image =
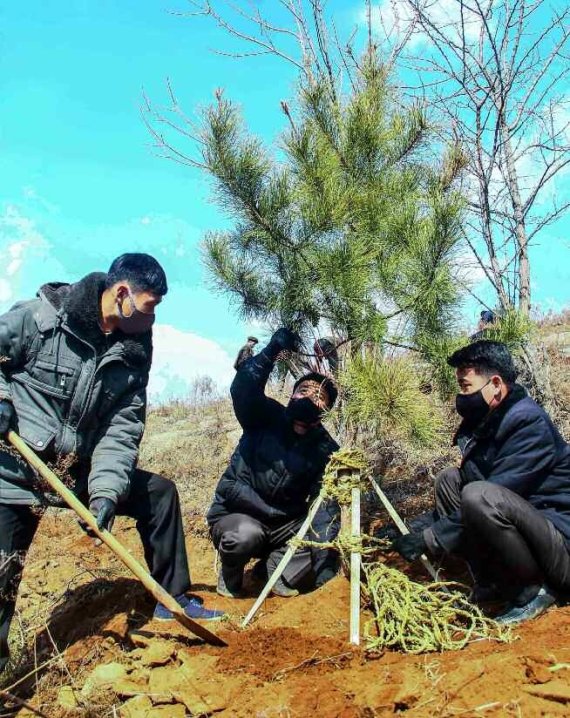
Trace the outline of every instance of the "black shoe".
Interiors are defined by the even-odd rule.
[[[242,587],[244,570],[243,566],[237,567],[229,567],[222,564],[218,576],[216,591],[218,594],[227,598],[235,598],[239,597]]]
[[[498,616],[495,620],[502,625],[508,625],[517,624],[537,617],[545,612],[551,606],[556,603],[556,597],[547,586],[542,586],[536,596],[525,604],[521,606],[511,605],[506,612]]]
[[[503,600],[504,596],[495,584],[480,584],[476,583],[474,586],[469,598],[472,603],[476,604],[492,602]]]

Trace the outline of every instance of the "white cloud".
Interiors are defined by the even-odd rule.
[[[413,12],[407,0],[384,0],[372,6],[372,28],[380,37],[387,38],[390,43],[397,44],[406,34],[410,29],[413,18]],[[444,29],[445,34],[456,39],[460,37],[461,19],[460,11],[461,3],[457,0],[426,0],[421,6],[426,15],[438,26]],[[478,38],[481,25],[481,21],[477,14],[469,10],[463,4],[463,27],[467,41],[474,41]],[[408,48],[415,48],[429,42],[426,36],[417,26],[413,31],[407,43]],[[358,11],[357,19],[358,25],[366,25],[368,17],[366,6],[363,4]]]
[[[39,194],[33,186],[28,185],[28,186],[23,187],[22,192],[24,197],[28,200],[39,205],[42,209],[46,210],[50,213],[56,213],[59,211],[57,206],[47,200]]]
[[[7,205],[0,215],[0,256],[4,257],[4,262],[0,263],[0,303],[7,303],[13,300],[20,288],[20,281],[24,274],[24,268],[32,261],[38,261],[38,256],[44,259],[49,249],[49,244],[32,220],[23,215],[19,208],[13,205]]]
[[[152,219],[148,216],[145,216],[140,219],[140,223],[144,225],[148,225],[151,224]]]
[[[6,274],[7,276],[11,276],[15,274],[20,268],[22,263],[22,259],[13,259],[7,266],[6,270]]]
[[[167,401],[172,398],[183,398],[189,395],[193,382],[204,376],[210,377],[220,389],[226,390],[234,376],[233,359],[218,343],[193,333],[181,331],[170,325],[157,324],[153,330],[154,354],[148,389],[149,399],[153,402]]]

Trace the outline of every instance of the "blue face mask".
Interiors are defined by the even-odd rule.
[[[141,334],[150,330],[155,320],[155,314],[143,312],[137,308],[133,296],[129,290],[128,296],[120,303],[117,299],[117,305],[119,316],[119,328],[126,334]],[[131,310],[130,314],[125,315],[123,311],[123,304],[126,299],[130,301]]]

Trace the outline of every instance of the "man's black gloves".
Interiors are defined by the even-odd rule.
[[[268,345],[265,350],[273,361],[282,351],[290,351],[294,352],[298,351],[301,345],[301,337],[295,332],[286,328],[279,328],[273,335]]]
[[[5,400],[0,400],[0,435],[6,434],[11,426],[12,419],[14,415],[15,411],[12,402]]]
[[[111,531],[115,519],[116,511],[116,503],[108,498],[94,498],[90,500],[89,507],[90,512],[97,518],[97,525],[100,530],[106,529],[106,530]]]
[[[399,553],[404,558],[408,561],[414,561],[424,554],[427,548],[426,542],[423,537],[423,533],[412,533],[400,536],[392,541],[391,548]]]

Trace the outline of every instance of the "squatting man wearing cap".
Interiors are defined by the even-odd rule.
[[[472,600],[481,603],[502,598],[509,603],[497,620],[504,624],[517,623],[540,615],[570,588],[570,447],[563,439],[546,412],[529,397],[523,387],[515,383],[516,373],[512,358],[505,345],[500,342],[481,340],[455,352],[447,362],[455,368],[460,391],[456,399],[456,410],[463,419],[454,439],[462,454],[461,467],[444,469],[435,480],[435,523],[423,530],[396,539],[392,545],[407,560],[414,560],[427,550],[436,555],[446,553],[461,555],[467,560],[475,581]]]
[[[214,499],[207,516],[212,538],[221,560],[217,592],[227,597],[236,597],[241,592],[245,566],[251,558],[260,558],[261,576],[271,575],[286,550],[288,540],[298,532],[312,501],[320,491],[323,473],[330,456],[338,447],[321,423],[322,416],[335,403],[337,391],[331,380],[314,371],[296,380],[291,399],[286,407],[265,395],[265,387],[276,360],[281,352],[299,350],[299,336],[283,327],[277,331],[263,350],[240,365],[231,387],[231,393],[235,414],[243,429],[243,434],[227,468],[217,486]],[[336,574],[338,558],[335,550],[312,548],[299,549],[272,590],[275,594],[285,597],[297,595],[298,588],[320,586]],[[319,542],[332,540],[339,532],[339,508],[335,501],[323,504],[316,515],[307,539]]]
[[[147,384],[152,355],[152,328],[156,308],[168,290],[165,272],[154,258],[145,254],[124,254],[113,262],[108,273],[92,273],[72,285],[57,283],[43,285],[35,299],[18,303],[0,319],[0,435],[13,428],[46,462],[73,455],[74,462],[70,472],[76,494],[87,503],[100,529],[111,529],[116,513],[135,518],[151,573],[158,583],[176,598],[188,616],[195,619],[214,619],[224,614],[205,609],[198,598],[186,595],[191,586],[178,495],[175,485],[161,476],[136,468],[138,449],[144,428]],[[50,498],[42,489],[34,472],[22,461],[0,448],[0,671],[8,662],[8,636],[25,557],[40,520],[41,509],[50,503]],[[173,616],[164,606],[157,604],[153,617],[168,620]]]

